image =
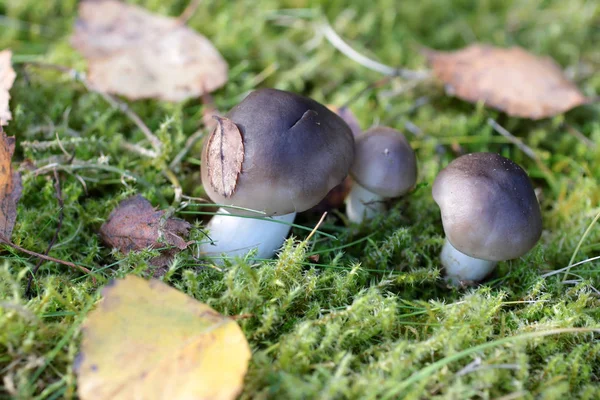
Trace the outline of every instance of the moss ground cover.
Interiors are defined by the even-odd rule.
[[[597,105],[585,106],[553,119],[535,122],[509,118],[503,114],[446,97],[440,87],[424,83],[406,91],[406,83],[398,80],[361,96],[351,106],[364,128],[379,122],[405,131],[418,155],[420,184],[412,194],[394,203],[389,213],[363,225],[347,225],[340,214],[331,212],[319,229],[325,233],[304,241],[321,214],[302,214],[297,223],[310,229],[295,228],[278,260],[238,259],[216,269],[199,259],[194,246],[179,255],[162,280],[225,314],[246,316],[239,321],[253,349],[253,357],[242,398],[478,398],[531,399],[600,398],[600,344],[597,334],[576,330],[600,326],[600,260],[600,226],[593,221],[600,212],[600,111]],[[27,280],[38,260],[7,248],[0,255],[0,397],[50,399],[74,397],[76,384],[72,367],[78,348],[79,324],[97,299],[96,290],[112,278],[132,274],[146,275],[153,251],[124,255],[113,253],[100,243],[97,230],[120,200],[139,192],[161,208],[169,206],[174,192],[161,170],[185,145],[186,139],[199,128],[203,107],[197,100],[178,104],[141,100],[130,105],[164,143],[164,157],[152,161],[123,149],[122,142],[144,143],[144,136],[126,116],[64,73],[25,66],[25,62],[36,61],[64,65],[83,71],[86,63],[68,44],[76,8],[76,0],[0,0],[0,48],[11,48],[18,77],[10,95],[14,117],[6,131],[17,138],[16,160],[22,161],[23,191],[12,241],[25,248],[43,253],[55,233],[60,214],[51,164],[59,169],[64,205],[61,231],[50,255],[94,269],[98,281],[62,265],[44,262],[35,278],[32,298],[24,294]],[[419,46],[451,50],[479,40],[501,46],[518,45],[556,59],[588,96],[600,92],[600,5],[591,1],[446,1],[424,0],[418,2],[264,1],[219,2],[204,0],[188,24],[208,36],[230,64],[230,82],[213,96],[218,109],[227,110],[255,87],[273,87],[303,93],[325,103],[343,104],[382,76],[351,61],[328,44],[313,27],[322,16],[360,52],[385,63],[415,69],[425,68]],[[543,210],[544,234],[535,249],[521,259],[500,263],[495,275],[480,287],[460,290],[447,287],[440,278],[438,255],[444,240],[438,209],[431,196],[431,184],[438,171],[455,157],[458,145],[464,152],[495,151],[524,166],[537,188]],[[175,171],[187,196],[201,197],[198,144]],[[216,208],[189,205],[177,215],[195,223],[192,240],[206,240],[200,226]],[[492,117],[540,155],[538,163],[493,131],[487,120]],[[164,15],[178,15],[188,4],[184,1],[141,0],[137,3]],[[573,263],[571,274],[548,274]]]

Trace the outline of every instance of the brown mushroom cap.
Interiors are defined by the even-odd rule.
[[[528,252],[537,242],[541,236],[542,226],[541,211],[531,183],[525,171],[513,161],[493,153],[472,153],[457,158],[439,173],[433,184],[433,197],[441,210],[443,226],[448,240],[459,251],[472,257],[493,261],[501,261],[519,257]]]
[[[262,89],[252,92],[225,116],[239,128],[238,138],[241,134],[240,145],[225,148],[221,155],[210,160],[207,156],[207,148],[214,135],[220,135],[218,127],[205,142],[202,157],[202,181],[207,193],[214,202],[262,211],[267,215],[279,215],[304,211],[318,203],[334,187],[346,177],[354,157],[354,140],[350,128],[340,117],[316,101],[293,93],[272,89]],[[231,192],[221,190],[213,184],[214,178],[208,175],[222,166],[216,164],[233,162],[226,167],[242,159],[241,168],[236,178]],[[243,154],[227,153],[234,147]]]
[[[355,139],[355,160],[351,169],[351,176],[362,186],[374,193],[386,198],[393,198],[403,195],[415,185],[417,177],[417,163],[415,153],[402,133],[389,127],[374,127]]]

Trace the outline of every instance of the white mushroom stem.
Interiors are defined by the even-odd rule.
[[[459,284],[466,281],[482,281],[495,267],[498,262],[475,258],[467,255],[457,250],[446,238],[441,254],[441,260],[442,264],[445,268],[445,272],[447,276],[447,280],[454,284]]]
[[[381,196],[368,190],[356,182],[354,182],[346,200],[346,214],[351,222],[360,223],[365,219],[371,219],[378,214],[385,211],[384,198]]]
[[[200,244],[200,252],[209,257],[214,256],[214,262],[221,265],[223,260],[219,258],[222,254],[226,257],[243,256],[251,250],[257,248],[256,258],[272,258],[276,251],[280,249],[290,230],[296,215],[296,212],[280,216],[259,218],[235,216],[220,207],[217,213],[207,225],[208,233],[213,243],[209,242]]]

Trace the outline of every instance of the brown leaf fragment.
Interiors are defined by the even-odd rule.
[[[165,17],[153,14],[140,7],[113,0],[102,0],[92,1],[86,0],[79,4],[79,17],[75,25],[75,33],[72,39],[73,46],[85,56],[89,63],[88,79],[95,89],[109,93],[123,95],[131,99],[155,98],[171,101],[180,101],[214,91],[227,81],[227,64],[208,39],[189,28],[177,18]]]
[[[0,126],[5,125],[13,118],[9,108],[9,101],[10,97],[9,92],[13,84],[16,77],[16,74],[11,65],[11,60],[12,52],[9,50],[0,51]]]
[[[519,47],[499,48],[481,44],[475,44],[453,52],[445,52],[430,50],[424,51],[436,77],[445,84],[448,93],[469,102],[483,102],[488,106],[506,112],[508,115],[536,120],[554,116],[591,101],[583,95],[576,86],[565,77],[560,67],[550,57],[538,57]]]
[[[11,161],[15,148],[15,138],[6,136],[0,125],[0,233],[6,238],[10,240],[16,219],[17,213],[17,205],[22,192],[21,179],[20,174],[12,169]]]
[[[239,175],[242,169],[242,165],[244,160],[244,148],[242,136],[240,131],[236,124],[228,118],[220,117],[215,117],[218,123],[216,128],[208,139],[207,156],[208,174],[210,178],[210,182],[213,189],[226,198],[230,197],[235,191]]]
[[[149,201],[140,195],[137,195],[121,202],[117,208],[113,210],[108,219],[100,229],[101,238],[108,245],[118,249],[125,254],[147,248],[162,248],[169,244],[172,248],[161,250],[161,255],[153,259],[151,264],[155,266],[163,266],[168,265],[177,252],[186,249],[188,244],[185,239],[189,233],[190,224],[183,220],[175,218],[168,218],[165,222],[163,216],[165,211],[154,209]]]

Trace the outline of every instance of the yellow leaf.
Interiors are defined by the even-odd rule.
[[[195,300],[157,280],[147,281],[133,275],[105,287],[103,294],[104,298],[97,309],[90,313],[84,325],[82,347],[76,367],[78,378],[78,393],[82,400],[111,399],[142,399],[146,400],[159,399],[171,400],[186,399],[233,399],[240,393],[251,354],[248,344],[241,330],[235,321],[218,313],[208,306]]]

